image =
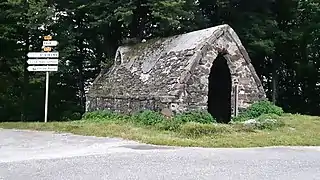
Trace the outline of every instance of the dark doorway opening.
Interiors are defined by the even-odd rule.
[[[231,119],[231,74],[229,68],[227,64],[227,60],[223,57],[223,55],[219,53],[217,57],[214,61],[212,65],[209,77],[208,101],[208,112],[216,119],[218,123],[229,123]]]

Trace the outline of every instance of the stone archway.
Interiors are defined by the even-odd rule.
[[[220,123],[229,123],[231,119],[231,102],[232,82],[231,75],[229,67],[227,63],[227,61],[224,57],[222,53],[219,53],[217,57],[213,62],[211,67],[210,74],[208,80],[209,84],[208,87],[208,112]]]

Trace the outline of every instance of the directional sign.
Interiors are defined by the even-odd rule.
[[[59,56],[59,52],[30,52],[26,55],[30,58],[58,58]]]
[[[30,66],[26,69],[28,69],[28,71],[40,71],[44,72],[53,71],[58,71],[58,66]]]
[[[52,36],[48,35],[50,36],[44,36],[44,39],[47,40],[51,40],[52,38]]]
[[[43,46],[57,46],[58,45],[58,41],[43,41]]]
[[[58,64],[58,59],[28,59],[27,63],[30,64],[50,64],[48,65],[54,64]]]
[[[46,52],[48,52],[52,51],[52,48],[51,47],[45,47],[42,49]]]

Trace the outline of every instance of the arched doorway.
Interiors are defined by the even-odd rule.
[[[208,101],[208,112],[220,123],[229,123],[231,119],[231,87],[232,89],[231,81],[231,77],[230,70],[228,66],[227,61],[223,56],[223,55],[219,53],[217,57],[214,61],[212,65],[209,77]]]

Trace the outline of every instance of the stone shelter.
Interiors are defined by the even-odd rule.
[[[266,98],[265,92],[247,53],[235,31],[228,25],[225,24],[209,28],[165,38],[154,39],[132,45],[122,46],[117,49],[113,66],[106,72],[102,71],[94,81],[92,86],[86,96],[87,100],[86,111],[102,110],[107,109],[119,112],[129,113],[147,109],[158,111],[170,109],[173,113],[177,113],[195,110],[208,110],[209,113],[220,122],[229,122],[232,116],[245,109],[253,103]]]

